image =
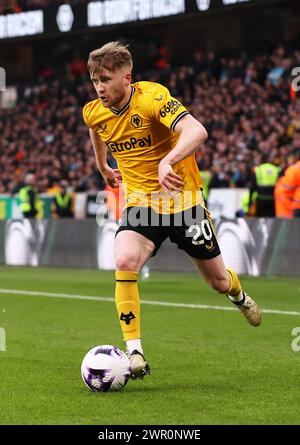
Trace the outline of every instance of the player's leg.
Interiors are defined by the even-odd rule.
[[[211,287],[221,293],[226,294],[232,303],[236,305],[246,320],[253,326],[259,326],[261,323],[261,312],[254,300],[247,294],[243,291],[238,277],[236,273],[233,269],[225,268],[225,267],[221,254],[211,259],[204,259],[192,258],[202,276]]]
[[[140,315],[140,300],[137,281],[138,280],[139,272],[142,267],[151,256],[155,248],[154,243],[139,233],[129,230],[123,230],[117,234],[115,242],[116,270],[116,282],[115,297],[117,310],[121,327],[131,363],[132,378],[143,377],[150,369],[144,358],[141,342]]]
[[[184,221],[181,226],[172,226],[169,233],[170,239],[174,242],[192,258],[203,277],[215,290],[226,295],[239,309],[248,322],[254,326],[258,326],[261,322],[261,315],[258,307],[252,298],[242,291],[241,285],[238,277],[235,271],[225,267],[221,254],[212,223],[208,211],[200,205],[183,212]]]
[[[213,258],[209,259],[204,259],[192,258],[192,259],[200,273],[208,284],[214,289],[221,293],[231,293],[239,298],[238,294],[239,294],[241,289],[239,281],[235,273],[233,275],[236,280],[233,284],[231,281],[231,277],[225,267],[221,254]],[[234,289],[230,289],[233,285]]]

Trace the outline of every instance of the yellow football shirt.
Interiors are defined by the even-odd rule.
[[[126,208],[134,205],[145,206],[150,206],[161,213],[172,213],[184,210],[198,204],[204,204],[200,189],[202,182],[194,154],[173,165],[174,172],[179,175],[184,183],[183,192],[171,197],[162,191],[158,178],[158,169],[159,163],[175,146],[179,136],[174,131],[175,126],[188,112],[180,102],[171,96],[167,88],[157,83],[142,81],[132,85],[132,91],[128,103],[120,110],[103,107],[99,98],[86,104],[83,109],[83,118],[87,126],[93,129],[100,137],[117,161],[121,173],[125,196]]]

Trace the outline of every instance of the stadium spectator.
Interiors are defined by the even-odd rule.
[[[275,217],[274,189],[280,174],[280,168],[272,163],[268,155],[264,153],[261,164],[255,167],[253,172],[252,181],[249,197],[249,208],[252,201],[252,197],[255,192],[257,194],[256,201],[256,212],[255,216],[260,217]]]
[[[21,210],[23,214],[24,218],[35,218],[38,212],[37,207],[37,191],[35,186],[36,180],[35,175],[31,173],[28,173],[25,178],[25,182],[23,187],[19,191],[19,197]]]
[[[184,101],[190,112],[204,124],[210,137],[197,155],[198,168],[210,171],[213,177],[210,186],[241,187],[249,188],[251,184],[251,170],[259,164],[261,155],[267,152],[283,170],[293,159],[293,152],[300,142],[296,131],[300,126],[300,99],[290,97],[290,70],[300,62],[300,50],[287,49],[282,45],[270,55],[260,54],[250,57],[244,54],[235,58],[225,57],[219,58],[212,52],[207,54],[197,49],[190,66],[180,66],[171,70],[166,69],[154,70],[144,75],[149,79],[167,85],[173,95]],[[83,65],[78,54],[65,71],[58,71],[57,65],[49,63],[40,74],[38,80],[32,84],[21,85],[18,90],[18,102],[14,109],[0,109],[0,157],[3,167],[1,175],[2,189],[8,193],[18,190],[19,178],[27,171],[35,172],[39,192],[45,192],[62,179],[67,180],[73,190],[87,191],[92,188],[103,189],[103,180],[95,169],[91,154],[92,150],[81,116],[81,107],[87,101],[95,97],[87,73],[83,71]],[[285,70],[274,84],[268,77],[269,71],[278,66],[284,66]],[[142,73],[136,73],[136,79],[142,78]],[[110,158],[109,162],[115,168],[115,161]],[[153,57],[153,68],[157,58]]]
[[[286,191],[287,191],[284,184],[284,175],[283,175],[281,176],[280,176],[275,186],[274,192],[275,212],[275,216],[279,218],[292,218],[293,216],[292,201],[292,197],[290,196],[286,196]]]
[[[60,4],[84,3],[84,0],[64,0],[62,3],[62,0],[5,0],[1,2],[0,9],[0,14],[15,13],[23,12],[25,11],[37,9],[44,9],[49,6],[55,4],[59,5]]]
[[[298,149],[296,153],[298,160],[293,164],[287,168],[281,182],[281,192],[283,196],[286,200],[290,201],[291,203],[290,207],[292,212],[293,217],[300,217],[300,149]]]
[[[54,199],[54,211],[57,217],[61,218],[65,218],[67,217],[69,218],[73,217],[72,202],[72,196],[68,191],[68,185],[67,181],[64,180],[60,182],[60,187],[59,191],[55,194]]]

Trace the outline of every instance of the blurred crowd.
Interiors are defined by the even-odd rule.
[[[43,9],[51,5],[59,4],[64,3],[62,4],[81,3],[84,1],[82,0],[66,0],[62,2],[62,0],[2,0],[0,6],[0,14],[16,13],[36,9]]]
[[[268,160],[284,169],[294,161],[296,151],[300,149],[300,100],[292,86],[291,70],[300,64],[300,50],[288,45],[282,45],[269,53],[250,57],[245,54],[234,57],[218,58],[215,54],[196,51],[189,66],[175,66],[167,50],[162,51],[151,71],[134,74],[134,81],[145,80],[160,82],[169,88],[173,96],[183,101],[193,115],[202,122],[208,131],[209,137],[197,153],[197,160],[200,170],[209,172],[211,178],[210,187],[250,187],[253,166],[260,164],[263,155],[268,155]],[[97,98],[86,72],[85,61],[75,60],[63,77],[57,75],[53,66],[42,72],[37,83],[19,88],[17,105],[12,109],[0,109],[0,160],[2,168],[0,178],[0,193],[18,192],[26,173],[35,173],[39,192],[50,192],[63,178],[74,191],[100,190],[104,185],[102,179],[96,168],[88,131],[82,120],[82,107],[88,101]],[[110,165],[115,167],[115,161],[109,156]]]

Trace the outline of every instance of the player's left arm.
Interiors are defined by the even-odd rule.
[[[159,165],[159,181],[164,191],[168,192],[180,190],[184,185],[179,176],[175,174],[172,167],[175,164],[186,158],[197,151],[202,143],[207,139],[207,132],[203,125],[192,116],[189,113],[181,118],[175,126],[174,131],[179,134],[179,139],[174,147],[161,161]]]

